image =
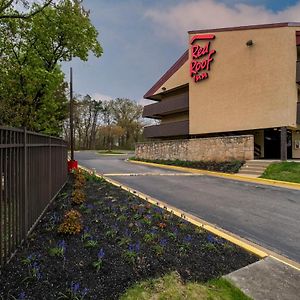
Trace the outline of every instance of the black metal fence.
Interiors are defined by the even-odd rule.
[[[67,145],[64,140],[20,129],[4,127],[0,126],[0,266],[4,265],[12,255],[42,214],[50,202],[67,180]]]

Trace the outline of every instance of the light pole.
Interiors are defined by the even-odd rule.
[[[75,159],[74,161],[74,132],[73,115],[74,111],[73,106],[74,108],[73,95],[73,71],[71,66],[70,69],[70,109],[69,107],[70,113],[70,151],[71,149],[70,161],[68,161],[68,168],[69,172],[73,170],[78,168],[78,163]]]

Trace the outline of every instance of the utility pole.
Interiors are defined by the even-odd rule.
[[[73,76],[72,67],[70,67],[70,139],[71,157],[71,161],[74,161],[74,135],[73,118]]]

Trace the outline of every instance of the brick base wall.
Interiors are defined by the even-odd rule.
[[[244,135],[240,136],[217,137],[209,138],[186,139],[178,140],[155,141],[139,143],[136,144],[135,153],[136,158],[153,160],[157,159],[166,160],[172,160],[203,161],[218,161],[241,160],[249,160],[254,159],[254,137],[251,135]]]

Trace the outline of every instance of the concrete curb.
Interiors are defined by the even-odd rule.
[[[286,188],[291,189],[300,190],[300,184],[298,183],[293,183],[281,181],[267,179],[242,176],[235,174],[224,173],[204,170],[176,166],[166,165],[154,163],[144,162],[141,161],[127,160],[127,162],[137,164],[145,165],[162,168],[165,169],[181,171],[186,172],[190,172],[195,174],[199,174],[228,179],[245,182],[255,183],[265,185]]]
[[[295,269],[300,270],[300,264],[273,251],[267,249],[243,238],[237,235],[199,218],[183,211],[177,208],[152,197],[143,193],[133,189],[117,181],[107,177],[102,174],[99,174],[83,166],[79,165],[79,167],[88,172],[93,172],[97,176],[104,179],[108,182],[148,202],[166,210],[189,222],[210,232],[256,255],[261,258],[271,257]]]

